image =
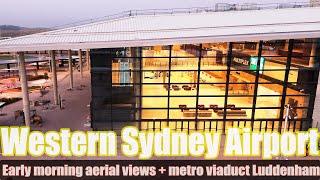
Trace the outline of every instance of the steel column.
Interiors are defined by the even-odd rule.
[[[53,87],[54,103],[56,105],[60,104],[59,103],[59,97],[58,90],[57,75],[56,64],[55,55],[55,51],[50,51],[51,61],[51,65],[52,71],[51,69],[52,75]]]
[[[79,60],[79,64],[81,79],[83,76],[83,69],[82,56],[82,51],[80,48],[78,51]]]
[[[19,65],[19,70],[21,86],[22,95],[23,103],[23,108],[25,124],[26,126],[30,126],[30,106],[28,90],[28,84],[26,74],[25,63],[25,59],[23,51],[18,53]]]
[[[86,51],[86,58],[87,70],[90,70],[90,53],[88,48]]]
[[[68,65],[69,71],[70,85],[70,89],[73,89],[74,85],[73,87],[73,73],[72,58],[72,51],[70,50],[68,50]]]

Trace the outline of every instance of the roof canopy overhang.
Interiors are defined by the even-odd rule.
[[[183,44],[190,44],[216,42],[230,42],[285,39],[316,38],[320,37],[320,7],[311,7],[307,8],[298,8],[280,9],[258,10],[218,12],[187,13],[183,14],[143,15],[104,21],[68,28],[25,36],[0,41],[0,52],[11,52],[28,51],[51,50],[86,49],[147,46]]]

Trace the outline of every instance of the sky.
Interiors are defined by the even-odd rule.
[[[26,27],[52,27],[70,23],[88,19],[92,19],[114,14],[119,13],[123,11],[130,10],[173,8],[204,7],[214,6],[215,3],[256,3],[263,4],[276,2],[273,0],[201,0],[1,0],[0,7],[0,25],[16,25]],[[275,1],[279,3],[292,2],[296,2],[297,0],[277,0]],[[297,2],[307,2],[310,0],[299,0]]]

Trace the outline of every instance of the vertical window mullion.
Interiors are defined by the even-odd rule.
[[[223,121],[222,119],[223,125],[223,133],[225,133],[226,127],[225,128],[226,124],[227,114],[227,109],[226,109],[228,102],[229,88],[230,74],[232,58],[232,49],[233,45],[232,42],[229,42],[228,44],[227,61],[227,69],[226,80],[225,97],[224,108]]]
[[[168,79],[167,89],[168,89],[167,110],[167,126],[169,126],[170,116],[170,95],[171,79],[171,66],[172,62],[171,64],[172,60],[172,45],[170,45],[169,48],[169,60],[168,75],[169,76]],[[167,72],[165,70],[164,76],[166,76]]]
[[[139,107],[139,117],[140,119],[139,128],[141,131],[141,127],[142,113],[142,91],[143,85],[142,87],[143,73],[143,62],[142,47],[138,47],[138,56],[139,62],[140,78],[139,76],[140,80],[139,79],[140,83],[140,93],[139,102],[140,100]]]
[[[200,81],[201,67],[202,51],[202,44],[200,44],[199,49],[198,64],[197,80],[197,84],[196,99],[196,114],[195,121],[196,131],[198,128],[198,112],[199,108],[198,107],[199,103],[199,99]]]
[[[258,90],[259,81],[260,71],[260,67],[262,51],[263,41],[259,41],[258,57],[256,73],[255,74],[255,80],[254,95],[252,103],[252,107],[251,122],[251,129],[253,132],[254,126],[255,114],[257,98]],[[260,121],[259,131],[260,130],[261,132],[261,125],[262,121]]]
[[[294,40],[292,39],[290,39],[288,43],[289,43],[288,50],[287,62],[286,63],[285,77],[283,85],[283,89],[281,103],[280,116],[279,118],[278,131],[281,132],[283,119],[284,117],[284,111],[286,99],[287,89],[288,83],[288,79],[290,70],[292,54],[294,44]]]

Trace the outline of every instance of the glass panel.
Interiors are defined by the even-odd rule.
[[[290,71],[289,80],[290,83],[294,85],[295,89],[299,90],[301,92],[308,93],[313,92],[318,82],[317,75],[317,70],[305,68],[299,68],[299,69],[294,71]]]
[[[172,50],[173,50],[172,52],[172,56],[175,57],[198,57],[199,55],[199,45],[189,44],[185,44],[183,45],[173,45]]]
[[[196,105],[196,97],[170,97],[170,108],[180,108],[183,106],[185,107],[181,109],[195,109]]]
[[[274,119],[279,118],[280,112],[280,108],[282,107],[279,107],[279,109],[273,109],[275,108],[269,109],[256,109],[255,114],[255,119]],[[262,105],[261,107],[263,107]]]
[[[232,50],[236,52],[239,51],[244,51],[245,50],[245,46],[246,42],[242,41],[244,42],[233,42],[233,45]]]
[[[218,55],[216,54],[223,54],[225,55],[227,51],[227,42],[220,42],[216,43],[206,43],[202,44],[203,48],[203,54],[202,52],[203,57],[214,57]]]
[[[196,98],[194,97],[191,98],[187,97],[171,97],[170,100],[170,108],[180,108],[178,109],[172,109],[168,112],[170,113],[169,116],[170,119],[188,119],[188,120],[197,118],[196,117],[196,108],[195,110],[196,102]],[[185,123],[191,124],[187,122],[183,122],[182,125],[183,123],[185,127]]]
[[[197,83],[197,75],[198,71],[171,71],[171,77],[170,82],[173,83]]]
[[[166,88],[168,86],[165,84],[158,84],[154,85],[143,85],[142,88],[142,96],[167,96],[168,94],[168,92]]]
[[[280,60],[285,63],[287,54],[288,46],[288,40],[275,40],[273,41],[264,41],[263,43],[262,56],[269,57],[277,56],[280,57],[284,57],[279,59]]]
[[[229,95],[253,95],[254,90],[255,74],[250,74],[250,71],[231,71],[230,74]]]
[[[258,95],[282,95],[283,91],[283,85],[281,84],[270,84],[273,82],[263,79],[264,78],[259,78],[259,83],[261,84],[258,84]]]
[[[180,121],[173,122],[170,124],[169,122],[169,126],[172,127],[176,126],[176,129],[188,130],[195,129],[195,114],[194,110],[184,110],[183,112],[179,110],[172,110],[172,109],[168,112],[170,113],[169,118],[171,119],[175,119]]]
[[[295,86],[293,87],[287,88],[287,95],[308,95],[309,93],[304,91],[303,89],[297,90],[299,89],[292,89],[295,88],[299,88]]]
[[[153,109],[149,110],[151,109],[142,109],[142,119],[166,119],[167,117],[167,109],[159,110]]]
[[[227,118],[230,119],[234,118],[235,119],[244,119],[251,118],[252,111],[253,110],[248,108],[252,108],[252,105],[253,97],[228,97],[227,100],[228,100],[227,107]]]
[[[283,86],[278,84],[259,84],[258,87],[258,96],[261,95],[266,95],[281,96],[283,92]]]
[[[145,57],[168,57],[169,55],[169,46],[154,46],[150,47],[143,47],[142,52],[142,56]]]
[[[144,70],[142,73],[143,79],[142,77],[142,82],[145,83],[160,83],[165,84],[163,83],[168,83],[168,78],[169,80],[168,76],[168,74],[169,76],[168,71],[151,70]]]
[[[313,59],[309,57],[312,55],[313,41],[313,39],[295,39],[294,42],[293,50],[292,55],[292,61],[291,59],[292,64],[296,65],[300,65],[308,67],[310,62],[310,66],[312,62],[308,60]]]
[[[215,110],[215,108],[222,108],[224,107],[225,97],[199,97],[199,105],[203,105],[205,107],[203,108]]]
[[[142,63],[143,67],[142,69],[145,70],[168,70],[169,68],[169,58],[143,58],[143,65]]]
[[[227,67],[225,61],[225,57],[223,56],[219,57],[203,57],[201,60],[201,70],[227,70]]]
[[[254,91],[254,84],[252,84],[244,82],[243,82],[238,83],[240,84],[236,83],[229,84],[229,95],[233,95],[240,96],[244,95],[248,96],[249,95],[253,95]]]
[[[288,110],[287,107],[284,111],[284,115],[287,115],[285,114],[289,113],[289,118],[290,120],[295,119],[307,118],[307,115],[308,109],[306,108],[293,107]]]
[[[254,83],[255,81],[255,73],[252,71],[231,71],[230,74],[230,83],[246,82],[250,83]]]
[[[227,72],[225,71],[201,71],[200,78],[200,82],[203,83],[226,83],[226,76]]]
[[[167,104],[168,98],[160,97],[143,97],[142,100],[142,107],[145,108],[167,108]]]
[[[264,63],[264,70],[266,71],[269,70],[273,70],[282,71],[286,70],[286,63],[287,59],[284,61],[282,57],[270,57],[266,59]],[[264,72],[264,73],[265,74],[267,72]]]
[[[309,96],[287,96],[286,99],[286,104],[290,104],[290,106],[294,108],[297,107],[308,107],[309,103]]]
[[[268,96],[264,96],[260,97],[257,97],[256,106],[257,108],[262,107],[281,107],[281,101],[282,97],[280,96],[276,96],[272,97]]]
[[[288,79],[288,83],[291,83],[297,85],[298,79],[299,70],[295,68],[296,69],[290,69]],[[293,68],[292,66],[291,68]]]
[[[200,96],[225,96],[225,89],[226,85],[224,84],[200,84],[199,93]]]
[[[183,58],[179,57],[181,58],[172,58],[171,63],[171,69],[174,70],[198,70],[198,58]]]
[[[284,64],[275,63],[270,61],[266,61],[266,65],[263,72],[263,75],[276,80],[284,81],[286,70],[286,65]]]
[[[132,59],[117,59],[112,61],[112,82],[113,86],[131,86],[133,81],[133,73],[132,68],[133,70],[132,63]]]
[[[170,89],[171,89],[170,92],[170,96],[196,96],[196,92],[197,92],[196,88],[194,84],[189,84],[185,83],[187,84],[171,84]]]
[[[199,108],[198,110],[200,115],[198,116],[208,119],[222,119],[223,117],[223,110],[225,99],[224,97],[199,97]]]

